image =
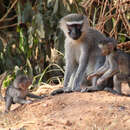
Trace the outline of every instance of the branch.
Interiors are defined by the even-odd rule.
[[[7,11],[5,15],[0,19],[0,23],[1,22],[7,17],[11,10],[15,5],[17,2],[17,0],[15,0],[13,4],[11,6]]]

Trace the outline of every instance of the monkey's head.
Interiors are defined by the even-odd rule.
[[[111,53],[115,50],[116,50],[117,41],[112,38],[106,38],[105,40],[101,40],[98,44],[98,46],[101,50],[103,55],[105,55],[105,56],[110,54]]]
[[[17,76],[13,83],[14,87],[25,91],[26,89],[27,91],[27,89],[31,84],[31,80],[27,77],[24,75],[19,75],[21,76]]]
[[[68,37],[74,40],[77,40],[81,38],[87,30],[88,25],[88,21],[86,17],[84,15],[80,14],[70,14],[64,17],[60,20],[60,27],[63,31],[65,33],[66,37]]]

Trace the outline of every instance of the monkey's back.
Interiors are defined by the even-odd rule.
[[[117,60],[120,72],[121,73],[125,75],[129,75],[130,77],[130,54],[124,52],[120,50],[118,50],[116,51],[117,55],[116,54],[117,58],[116,56]]]
[[[88,30],[86,38],[88,38],[85,40],[89,42],[85,44],[88,44],[90,48],[89,51],[89,58],[92,60],[89,60],[88,67],[86,69],[86,73],[90,73],[92,72],[103,65],[105,61],[105,56],[103,56],[99,47],[98,46],[99,41],[105,39],[105,36],[98,31],[91,28],[88,29],[90,30]]]

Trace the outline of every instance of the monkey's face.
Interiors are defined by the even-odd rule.
[[[74,40],[78,40],[80,37],[82,33],[81,28],[82,30],[82,24],[70,24],[72,25],[67,25],[68,31],[69,36]]]
[[[99,45],[100,50],[101,48],[102,55],[104,55],[105,56],[110,54],[111,52],[111,51],[108,45],[100,44]]]
[[[110,50],[107,48],[103,48],[102,50],[102,54],[105,56],[110,54]]]
[[[30,80],[26,80],[20,83],[19,84],[19,88],[24,91],[26,91],[31,84],[31,81]]]

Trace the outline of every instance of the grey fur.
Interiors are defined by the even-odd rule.
[[[98,45],[103,45],[101,46],[100,46],[102,51],[108,50],[109,49],[108,53],[106,55],[106,60],[103,66],[93,73],[88,76],[88,79],[92,79],[91,78],[98,75],[101,76],[97,81],[97,84],[100,84],[109,78],[113,76],[114,88],[114,90],[110,90],[110,92],[115,93],[120,95],[122,94],[121,87],[121,83],[123,82],[127,82],[130,88],[130,55],[124,52],[117,49],[116,48],[116,44],[117,44],[115,40],[111,38],[107,38],[106,40],[100,42],[103,42]],[[109,48],[109,45],[111,45],[111,48]]]
[[[88,21],[86,17],[79,14],[69,14],[61,19],[60,24],[60,26],[64,33],[66,37],[65,42],[65,58],[66,64],[64,80],[64,89],[63,87],[64,92],[78,91],[82,91],[81,90],[80,86],[83,84],[83,81],[86,75],[96,70],[104,64],[105,58],[106,57],[102,56],[101,51],[98,46],[98,42],[106,39],[106,37],[98,31],[93,29],[88,25]],[[77,20],[77,18],[82,17],[83,17],[83,21],[82,34],[78,40],[74,40],[69,36],[68,31],[67,24],[66,26],[67,18],[71,19],[69,18],[71,17],[73,22]],[[97,77],[94,77],[92,80],[92,88],[94,88],[94,91],[99,90],[103,90],[104,88],[104,86],[98,87],[96,85]],[[53,95],[57,94],[55,90],[52,94]]]

